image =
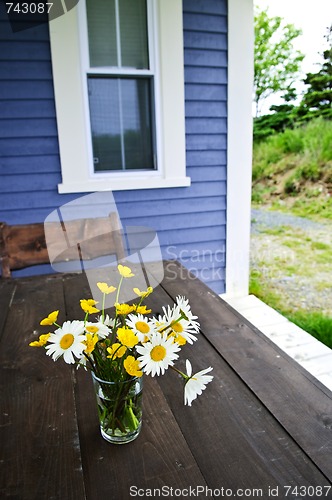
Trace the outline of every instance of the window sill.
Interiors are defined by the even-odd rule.
[[[60,194],[69,193],[96,192],[101,191],[112,191],[146,189],[168,188],[183,187],[187,187],[191,185],[191,177],[173,177],[163,178],[159,177],[143,178],[138,178],[132,177],[126,180],[117,178],[111,179],[106,178],[95,180],[89,180],[58,184],[58,191]]]

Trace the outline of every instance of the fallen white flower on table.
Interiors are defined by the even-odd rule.
[[[210,367],[200,371],[193,375],[192,374],[192,367],[190,361],[186,359],[186,366],[187,374],[188,378],[185,384],[184,393],[184,404],[191,406],[192,401],[197,398],[198,395],[201,395],[203,390],[205,390],[207,384],[213,380],[213,376],[207,374],[214,368]]]

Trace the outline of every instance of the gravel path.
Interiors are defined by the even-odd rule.
[[[280,226],[292,226],[292,227],[305,230],[310,229],[319,231],[323,231],[327,229],[326,225],[300,217],[280,212],[267,210],[257,209],[252,209],[252,232],[254,233],[261,232],[262,228],[266,227],[269,228],[274,228]]]
[[[264,281],[269,285],[269,289],[277,293],[283,297],[288,306],[294,309],[304,309],[314,311],[320,311],[327,315],[332,316],[332,224],[323,224],[299,217],[278,212],[260,209],[252,209],[251,255],[251,268],[259,271]]]

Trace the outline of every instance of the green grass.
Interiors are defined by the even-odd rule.
[[[281,312],[280,307],[282,297],[264,282],[262,272],[256,269],[252,269],[250,273],[249,289],[249,293],[254,295],[261,300],[271,307]]]
[[[266,140],[255,143],[253,155],[253,179],[252,198],[253,204],[266,206],[273,210],[281,211],[325,223],[327,232],[332,217],[332,120],[316,118],[302,126],[269,136]],[[322,273],[322,282],[315,285],[316,293],[332,286],[325,280],[332,263],[332,246],[322,241],[314,241],[305,234],[288,227],[278,227],[263,230],[274,242],[278,241],[280,254],[268,259],[268,247],[263,247],[264,253],[258,261],[259,268],[252,269],[250,279],[250,292],[322,342],[332,348],[332,318],[314,310],[303,310],[290,300],[285,300],[275,283],[282,275],[308,280],[311,276]]]
[[[264,278],[262,274],[259,270],[255,269],[251,271],[250,280],[249,293],[254,295],[260,299],[265,303],[283,315],[290,321],[297,325],[304,330],[332,349],[332,317],[326,316],[318,312],[314,312],[302,310],[292,311],[285,306],[284,298],[264,282]]]
[[[317,118],[302,126],[292,129],[287,129],[283,132],[268,137],[265,141],[254,144],[253,169],[253,180],[261,179],[265,176],[269,176],[272,173],[278,173],[287,171],[294,167],[299,167],[302,176],[307,179],[317,180],[322,172],[322,167],[327,163],[332,161],[332,121]]]
[[[318,312],[297,311],[292,313],[288,314],[288,319],[332,349],[332,317],[325,316]]]
[[[264,228],[264,232],[265,234],[274,235],[283,235],[287,233],[288,231],[292,231],[292,228],[289,226],[280,225],[282,226],[278,226],[270,228]]]
[[[306,124],[293,129],[286,129],[284,132],[272,135],[265,140],[254,144],[252,177],[253,181],[252,196],[253,203],[258,204],[268,203],[273,205],[277,205],[278,209],[291,212],[297,215],[314,219],[332,219],[332,198],[331,194],[332,174],[332,121],[316,118]],[[279,203],[281,198],[284,203]]]
[[[291,208],[292,213],[299,216],[309,218],[315,220],[332,220],[332,197],[324,199],[310,199],[306,198],[304,199],[295,200]]]

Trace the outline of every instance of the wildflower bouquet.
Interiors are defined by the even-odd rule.
[[[142,302],[154,291],[150,287],[145,291],[141,291],[137,288],[133,289],[138,298],[137,304],[119,303],[122,281],[135,276],[130,268],[119,264],[118,269],[120,279],[117,288],[104,282],[96,283],[101,295],[101,309],[97,308],[98,302],[92,299],[81,299],[80,304],[85,316],[83,320],[65,321],[61,326],[58,322],[59,311],[54,311],[41,321],[41,325],[57,327],[54,332],[40,335],[39,340],[31,342],[30,346],[45,347],[47,354],[55,361],[62,357],[66,363],[73,364],[91,371],[95,388],[99,412],[101,431],[104,438],[112,442],[128,442],[138,435],[141,426],[142,374],[162,376],[169,367],[180,374],[184,381],[184,403],[190,406],[193,400],[202,392],[213,377],[207,374],[213,369],[210,367],[193,375],[190,360],[186,361],[186,374],[174,367],[174,362],[178,359],[181,348],[186,343],[193,344],[199,331],[197,317],[192,314],[187,298],[178,296],[173,307],[163,307],[163,314],[156,317],[148,317],[151,312]],[[105,312],[105,296],[117,292],[114,304],[115,313],[113,319]],[[99,314],[92,322],[89,317]]]

